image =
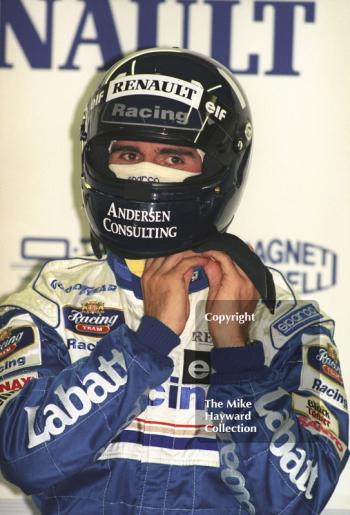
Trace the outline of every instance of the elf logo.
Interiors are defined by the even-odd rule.
[[[219,120],[223,120],[225,118],[227,114],[227,110],[220,106],[210,101],[209,101],[205,103],[205,108],[208,113],[213,115],[213,116]]]
[[[210,373],[211,369],[210,364],[210,352],[185,349],[184,354],[183,376],[182,383],[185,384],[210,384]]]

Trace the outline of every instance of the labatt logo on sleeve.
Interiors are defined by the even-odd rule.
[[[66,328],[77,334],[95,337],[100,337],[108,333],[113,329],[124,323],[124,315],[121,310],[113,308],[106,308],[102,302],[91,300],[91,301],[84,302],[80,308],[73,306],[65,306],[63,309],[65,324]]]
[[[97,357],[99,364],[96,371],[87,373],[82,379],[79,386],[75,385],[66,388],[63,384],[59,384],[54,391],[54,396],[51,402],[40,409],[40,406],[26,407],[24,408],[27,413],[28,425],[28,448],[32,448],[51,440],[52,437],[62,434],[68,426],[72,426],[83,416],[89,414],[95,405],[99,405],[105,401],[110,394],[118,391],[127,381],[127,373],[125,360],[123,354],[115,349],[111,349],[111,359],[107,360],[103,355]],[[42,433],[38,432],[37,413],[39,408],[44,418],[44,427]]]
[[[0,384],[0,413],[1,413],[11,398],[15,395],[31,380],[38,377],[38,373],[34,372],[33,373],[29,373],[21,375],[16,375],[1,381]]]
[[[298,489],[300,492],[304,492],[305,497],[308,499],[313,499],[313,488],[318,476],[318,465],[312,459],[308,459],[305,449],[297,447],[296,429],[296,422],[290,416],[286,409],[280,410],[268,409],[267,407],[270,403],[274,403],[284,396],[289,396],[288,392],[280,387],[273,391],[268,393],[259,398],[255,404],[255,408],[260,417],[264,417],[264,421],[267,429],[273,433],[270,446],[270,450],[273,455],[280,459],[279,464],[281,470]]]

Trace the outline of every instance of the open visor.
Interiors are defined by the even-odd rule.
[[[143,171],[141,165],[112,165],[109,150],[113,141],[131,140],[138,141],[146,141],[166,143],[156,139],[154,134],[150,135],[146,132],[139,133],[119,131],[115,133],[111,133],[96,137],[85,145],[83,153],[84,167],[84,178],[91,186],[107,193],[125,188],[124,180],[128,179],[127,166],[136,167],[137,175],[144,175],[156,176],[156,181],[143,181],[152,184],[156,196],[163,190],[175,185],[174,193],[180,191],[179,187],[181,183],[185,185],[211,186],[215,187],[224,180],[226,187],[239,186],[242,178],[239,172],[241,162],[247,158],[247,153],[240,153],[234,156],[235,163],[223,163],[220,155],[211,155],[200,149],[195,149],[200,155],[203,160],[201,173],[188,173],[183,170],[176,171],[172,168],[167,168],[162,166],[158,168],[158,174],[151,172],[150,174],[146,173],[146,168],[152,163],[143,163]],[[130,173],[131,180],[135,180],[136,174]],[[176,145],[176,141],[171,141],[171,145]],[[118,174],[119,166],[123,173]],[[159,165],[153,165],[155,170]],[[183,139],[181,145],[184,146]],[[121,183],[120,179],[124,179]]]

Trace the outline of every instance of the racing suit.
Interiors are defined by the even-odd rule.
[[[213,349],[204,310],[208,289],[206,276],[200,268],[194,272],[189,290],[191,312],[181,338],[156,319],[144,315],[140,278],[131,273],[123,259],[110,254],[106,259],[74,259],[49,262],[25,290],[11,296],[1,310],[0,356],[1,466],[4,476],[32,496],[43,514],[199,515],[320,513],[332,493],[348,457],[346,401],[333,334],[333,324],[314,303],[297,301],[287,284],[284,291],[278,287],[278,302],[274,316],[260,300],[250,330],[251,344],[241,348]],[[274,271],[275,283],[283,279]]]

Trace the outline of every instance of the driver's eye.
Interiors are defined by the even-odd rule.
[[[142,154],[136,151],[135,151],[116,149],[114,151],[112,147],[110,154],[110,162],[116,164],[129,164],[138,162],[142,161]]]
[[[170,159],[171,163],[174,164],[178,164],[183,163],[183,160],[177,156],[171,156]]]
[[[123,153],[121,156],[121,158],[127,161],[136,161],[138,157],[138,154],[134,152],[126,152],[128,153]]]
[[[164,164],[167,166],[175,166],[182,165],[184,164],[184,160],[180,157],[176,155],[172,155],[174,156],[169,156],[164,160]]]

